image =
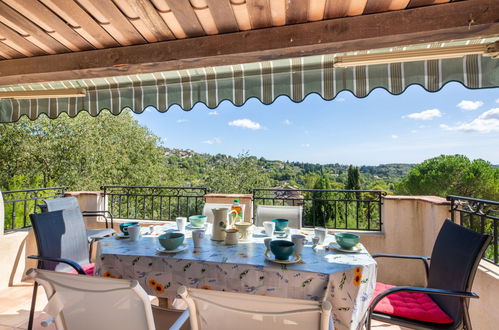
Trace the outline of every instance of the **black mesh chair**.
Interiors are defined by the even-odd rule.
[[[93,264],[90,263],[88,241],[84,224],[79,217],[79,210],[75,209],[67,209],[58,211],[35,214],[31,214],[30,217],[36,240],[38,251],[38,256],[28,256],[28,258],[38,260],[38,268],[41,269],[63,272],[75,272],[83,275],[93,273]],[[38,284],[35,281],[33,292],[28,329],[32,328]]]
[[[424,262],[427,278],[427,288],[402,286],[391,288],[382,292],[373,299],[367,313],[366,329],[370,329],[370,323],[371,319],[406,327],[417,329],[471,329],[471,325],[468,308],[470,298],[478,298],[477,294],[471,292],[474,277],[480,261],[491,239],[491,236],[478,233],[446,220],[441,229],[434,245],[431,257],[399,255],[383,254],[373,255],[374,258],[399,258],[420,260]],[[402,292],[427,294],[438,306],[444,312],[451,318],[453,322],[445,324],[426,322],[374,311],[376,307],[384,298],[394,294],[396,295]]]
[[[105,237],[111,236],[116,233],[113,228],[113,218],[112,214],[108,211],[95,210],[87,211],[81,211],[78,201],[76,197],[61,197],[63,198],[44,199],[45,204],[39,205],[40,209],[44,212],[49,212],[61,210],[66,209],[75,208],[79,210],[80,214],[81,221],[84,222],[84,217],[94,216],[103,217],[105,221],[105,228],[91,229],[86,229],[88,240],[90,244],[95,241],[101,239]]]

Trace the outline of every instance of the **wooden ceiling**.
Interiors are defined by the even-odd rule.
[[[0,59],[11,59],[141,44],[227,33],[346,17],[385,12],[449,2],[451,0],[0,0]]]
[[[499,0],[464,0],[460,1],[442,0],[0,0],[0,86],[16,85],[37,82],[104,77],[264,61],[277,59],[411,45],[460,39],[473,39],[499,36]]]

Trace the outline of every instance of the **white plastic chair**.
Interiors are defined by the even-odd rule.
[[[276,218],[280,218],[289,219],[289,228],[294,228],[301,229],[302,225],[302,218],[303,206],[284,206],[262,205],[258,205],[256,212],[256,226],[263,226],[263,221],[270,221]]]
[[[231,330],[235,329],[242,330],[286,330],[311,329],[324,330],[332,328],[331,310],[333,306],[327,301],[321,303],[316,301],[280,298],[246,294],[188,288],[181,286],[177,292],[185,301],[189,308],[169,330],[179,330],[189,314],[191,330]]]
[[[214,217],[212,210],[212,209],[217,208],[227,208],[230,210],[232,206],[232,204],[212,203],[205,203],[203,207],[202,215],[208,216],[207,217],[207,223],[213,223]],[[244,216],[245,208],[246,204],[242,204],[239,206],[241,206],[243,214]]]
[[[132,330],[155,330],[155,325],[153,315],[148,295],[135,280],[126,280],[77,275],[30,268],[27,275],[44,287],[48,299],[48,303],[44,310],[51,318],[42,322],[42,327],[54,322],[58,330],[107,330],[111,329]]]

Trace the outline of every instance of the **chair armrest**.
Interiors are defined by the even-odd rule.
[[[85,275],[87,275],[86,274],[82,267],[77,263],[71,260],[67,259],[51,257],[35,256],[34,255],[26,257],[30,259],[35,259],[41,261],[49,261],[53,262],[64,263],[70,266],[76,270],[78,274]]]
[[[112,213],[106,210],[86,210],[81,212],[84,217],[87,216],[103,216],[106,222],[106,228],[108,228],[108,217],[110,218],[111,226],[112,229],[114,225],[114,219]]]
[[[373,254],[372,257],[375,258],[391,258],[406,259],[419,260],[423,261],[425,267],[426,281],[428,281],[429,275],[429,271],[430,263],[431,258],[427,256],[407,255],[389,254]]]
[[[181,328],[189,318],[190,314],[188,309],[186,309],[174,323],[169,329],[170,330],[180,330]]]

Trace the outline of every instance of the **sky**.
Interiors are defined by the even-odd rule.
[[[271,160],[296,161],[325,164],[330,163],[361,165],[374,165],[392,163],[419,163],[426,159],[443,154],[463,154],[472,159],[480,158],[499,165],[499,88],[492,89],[470,90],[457,83],[449,83],[436,93],[427,92],[421,86],[412,86],[400,95],[392,95],[383,89],[376,89],[363,99],[357,98],[347,91],[341,92],[333,101],[326,101],[316,94],[309,95],[302,103],[295,103],[285,96],[278,97],[272,105],[265,105],[256,99],[250,99],[240,108],[225,100],[215,110],[198,103],[191,111],[185,111],[174,105],[165,113],[160,113],[149,107],[144,113],[133,115],[139,122],[161,138],[163,145],[169,148],[189,149],[202,153],[214,154],[221,153],[236,156],[244,152]]]

